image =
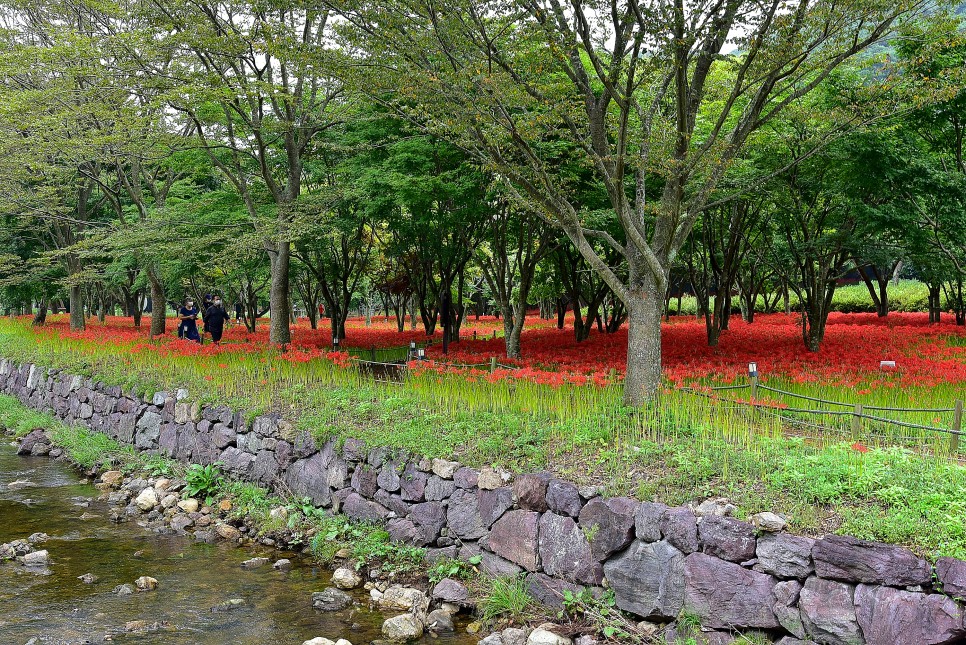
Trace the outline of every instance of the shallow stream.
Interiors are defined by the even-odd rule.
[[[34,572],[15,562],[0,563],[0,645],[42,644],[117,642],[121,643],[296,644],[317,636],[348,639],[355,645],[363,645],[379,638],[383,615],[368,608],[360,592],[361,606],[344,612],[324,613],[312,608],[311,594],[328,586],[330,572],[290,554],[233,547],[225,543],[199,544],[186,537],[156,535],[132,522],[111,524],[107,502],[97,502],[98,491],[62,462],[42,457],[20,457],[5,443],[0,446],[0,544],[42,532],[51,538],[38,547],[49,551],[50,565],[45,572]],[[240,563],[256,555],[291,558],[294,566],[289,572],[276,571],[270,565],[254,570],[243,569]],[[158,579],[158,590],[121,597],[111,592],[118,585],[133,582],[142,575]],[[459,630],[457,634],[422,640],[443,645],[475,645],[478,639]],[[231,599],[243,599],[245,604],[228,611],[211,611]],[[37,486],[11,491],[8,483],[26,479]],[[87,585],[77,577],[91,572],[99,580]],[[149,631],[125,631],[147,627]]]

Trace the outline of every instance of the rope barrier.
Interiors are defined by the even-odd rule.
[[[792,397],[831,405],[835,405],[853,408],[854,404],[827,400],[790,392],[760,384],[759,383],[758,388]],[[868,410],[916,413],[933,413],[954,412],[955,408],[894,408],[871,406],[862,406]]]
[[[940,432],[952,435],[963,436],[965,433],[948,429],[916,424],[880,417],[862,414],[862,418],[895,425],[908,428]]]
[[[742,405],[771,414],[784,421],[824,430],[828,430],[832,428],[785,416],[780,413],[790,413],[845,417],[856,416],[855,412],[848,410],[830,410],[799,408],[781,408],[762,403],[749,402]],[[931,426],[927,426],[888,418],[865,414],[859,414],[861,419],[913,429],[923,430],[957,436],[965,436],[966,432]],[[798,395],[774,388],[758,385],[759,389],[763,389],[777,393],[814,401],[852,407],[850,404],[819,399],[802,395]],[[886,408],[870,406],[862,410],[898,411],[919,412],[954,411],[954,410]],[[689,388],[680,388],[679,391],[715,400],[712,395]],[[739,387],[730,387],[725,389],[742,389]]]

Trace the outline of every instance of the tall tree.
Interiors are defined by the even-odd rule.
[[[345,79],[381,101],[394,92],[394,107],[426,128],[456,140],[499,175],[508,178],[531,207],[555,223],[627,307],[629,326],[624,402],[635,406],[658,394],[661,375],[661,313],[671,265],[717,185],[753,134],[823,82],[838,66],[891,35],[899,23],[914,19],[934,3],[923,0],[858,0],[836,3],[813,0],[635,0],[562,3],[557,0],[327,0],[340,13],[348,54]],[[589,227],[560,180],[553,141],[563,139],[581,151],[596,180],[606,188],[614,217],[626,236],[623,245],[602,230]],[[615,273],[590,241],[597,238],[617,252],[629,269],[625,280]],[[659,175],[663,185],[653,196],[645,186],[648,173]]]
[[[271,263],[270,312],[270,342],[278,344],[291,342],[290,312],[291,225],[303,192],[304,168],[313,138],[340,121],[343,95],[341,85],[330,76],[325,62],[330,13],[293,0],[270,3],[221,1],[201,4],[192,0],[155,0],[149,5],[156,32],[164,35],[173,60],[168,77],[175,79],[169,91],[170,104],[184,115],[212,161],[231,182],[242,197],[254,225],[263,233],[264,246]],[[261,205],[267,201],[273,206],[274,222],[266,222]]]

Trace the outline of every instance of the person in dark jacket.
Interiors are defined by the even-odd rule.
[[[179,328],[179,337],[195,342],[201,342],[197,324],[197,320],[199,312],[192,299],[188,298],[185,302],[185,305],[179,309],[179,318],[181,321]]]
[[[230,319],[228,314],[223,305],[221,297],[216,295],[213,300],[212,304],[207,309],[204,317],[206,330],[211,336],[212,340],[216,345],[219,344],[223,334],[225,322]]]

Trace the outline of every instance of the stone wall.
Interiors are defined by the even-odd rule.
[[[395,540],[425,547],[430,558],[481,556],[483,569],[494,575],[525,575],[534,598],[558,606],[564,589],[611,587],[621,608],[651,622],[670,622],[684,613],[699,617],[709,642],[728,642],[735,630],[762,630],[787,644],[805,638],[822,643],[918,644],[966,642],[962,605],[952,598],[966,596],[966,562],[944,558],[934,566],[904,548],[837,536],[815,540],[782,532],[785,523],[772,514],[761,514],[750,524],[728,516],[731,508],[720,504],[670,508],[661,504],[620,497],[607,499],[543,472],[513,476],[487,468],[478,471],[455,462],[409,456],[383,448],[369,450],[360,440],[330,441],[320,445],[276,415],[262,415],[249,422],[243,412],[217,406],[203,407],[185,400],[188,392],[158,392],[148,400],[79,376],[0,360],[0,391],[13,395],[34,409],[51,411],[66,422],[82,424],[138,449],[202,464],[218,462],[234,476],[291,491],[358,520],[383,521]]]

